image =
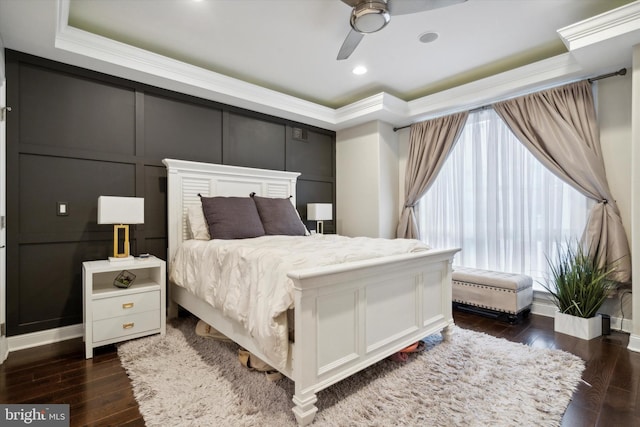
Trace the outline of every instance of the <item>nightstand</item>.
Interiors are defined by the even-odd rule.
[[[158,258],[152,257],[143,259],[136,258],[132,261],[114,263],[104,260],[83,262],[83,307],[85,354],[86,358],[92,358],[95,347],[158,333],[164,336],[166,329],[166,262]],[[136,276],[130,288],[119,288],[113,285],[114,280],[125,269]]]

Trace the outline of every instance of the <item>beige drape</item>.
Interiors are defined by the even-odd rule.
[[[524,145],[552,172],[586,196],[597,201],[590,213],[585,231],[582,237],[582,243],[588,248],[594,251],[599,260],[616,265],[615,279],[621,282],[628,282],[631,278],[631,263],[629,246],[617,206],[611,194],[607,181],[601,149],[591,86],[586,80],[560,87],[493,104],[495,110]]]
[[[461,132],[468,116],[468,112],[459,113],[422,122],[411,125],[410,132],[409,151],[405,175],[405,184],[404,191],[405,201],[397,229],[397,237],[404,238],[420,238],[415,213],[415,206],[431,185],[444,163]]]

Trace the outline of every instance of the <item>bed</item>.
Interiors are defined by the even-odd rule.
[[[457,249],[432,249],[335,264],[291,270],[286,274],[293,287],[291,318],[294,324],[293,337],[288,341],[286,362],[280,363],[271,357],[241,323],[231,318],[189,289],[169,282],[169,316],[176,316],[178,305],[202,319],[243,347],[280,371],[295,383],[292,410],[299,425],[310,425],[317,411],[316,393],[429,335],[440,332],[447,340],[453,327],[452,310],[451,263]],[[200,195],[245,197],[250,194],[272,198],[291,198],[294,207],[298,173],[165,159],[168,178],[168,250],[169,272],[179,248],[189,240],[187,213],[189,207],[200,203]]]

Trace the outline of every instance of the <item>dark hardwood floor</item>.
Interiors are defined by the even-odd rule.
[[[39,404],[60,403],[70,404],[71,426],[118,426],[131,425],[145,426],[132,392],[131,384],[118,358],[115,346],[107,346],[95,349],[93,359],[85,359],[83,339],[74,339],[63,342],[10,353],[8,358],[0,367],[0,402],[7,403]]]
[[[144,425],[127,376],[120,363],[114,345],[96,349],[93,359],[85,360],[82,339],[77,339],[30,349],[13,352],[0,367],[0,403],[70,403],[71,426],[127,426]],[[628,335],[616,332],[590,341],[579,340],[553,331],[553,319],[533,315],[516,326],[473,314],[455,311],[454,318],[458,326],[536,347],[561,349],[576,354],[586,361],[586,369],[581,382],[563,418],[562,426],[640,426],[640,353],[627,351]]]

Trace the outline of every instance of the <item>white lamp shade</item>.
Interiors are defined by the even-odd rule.
[[[315,221],[319,221],[332,220],[332,213],[333,211],[331,203],[312,203],[307,205],[307,220]]]
[[[140,224],[144,223],[144,198],[107,196],[99,196],[98,203],[97,224]]]

